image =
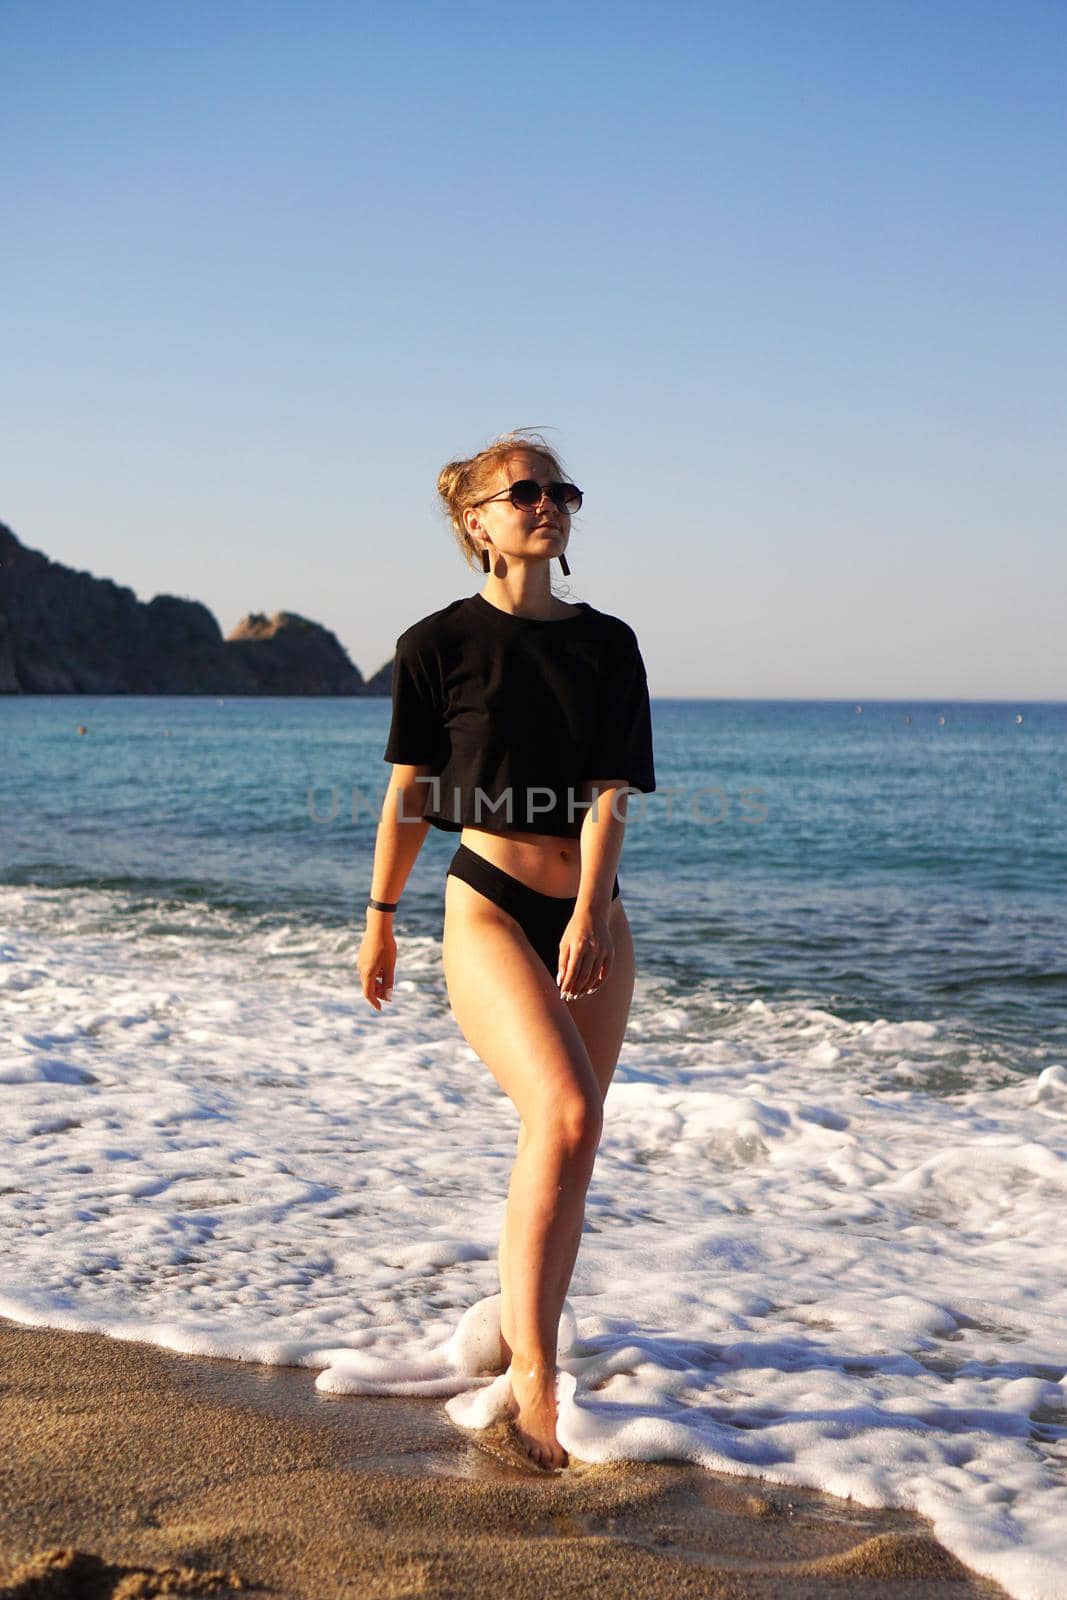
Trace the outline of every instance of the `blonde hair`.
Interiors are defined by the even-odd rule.
[[[451,526],[466,561],[471,568],[481,569],[480,551],[464,525],[463,516],[476,502],[492,494],[496,487],[499,468],[518,451],[524,450],[540,456],[558,479],[564,479],[566,474],[560,458],[539,432],[523,428],[501,436],[472,458],[448,463],[438,474],[437,489],[447,511]]]

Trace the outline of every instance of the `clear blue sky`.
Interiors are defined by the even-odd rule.
[[[733,0],[729,3],[356,4],[290,0],[0,0],[3,267],[0,514],[31,547],[134,588],[204,599],[227,633],[246,611],[297,610],[333,628],[365,674],[379,668],[408,623],[482,584],[462,561],[435,501],[437,468],[513,426],[546,426],[588,499],[571,535],[569,594],[627,618],[639,632],[654,695],[1061,698],[1067,695],[1065,494],[1067,4],[1052,0]]]

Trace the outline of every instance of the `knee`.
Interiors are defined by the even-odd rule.
[[[589,1160],[595,1155],[601,1136],[603,1124],[602,1104],[598,1094],[575,1093],[558,1099],[554,1104],[548,1119],[547,1134],[555,1148],[569,1161]]]

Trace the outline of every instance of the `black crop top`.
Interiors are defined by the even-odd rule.
[[[471,826],[497,831],[501,828],[578,838],[586,811],[581,795],[582,780],[620,779],[644,793],[655,790],[650,710],[645,669],[634,631],[627,623],[582,601],[577,614],[558,620],[517,617],[475,594],[456,601],[413,624],[398,638],[394,663],[392,720],[384,757],[390,763],[430,766],[425,817],[448,832]]]

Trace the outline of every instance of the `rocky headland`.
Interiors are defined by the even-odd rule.
[[[162,594],[142,603],[130,588],[63,565],[23,545],[10,528],[0,522],[0,694],[389,695],[391,688],[391,660],[366,681],[334,634],[316,622],[284,610],[271,617],[251,612],[225,638],[213,613],[201,602]]]

